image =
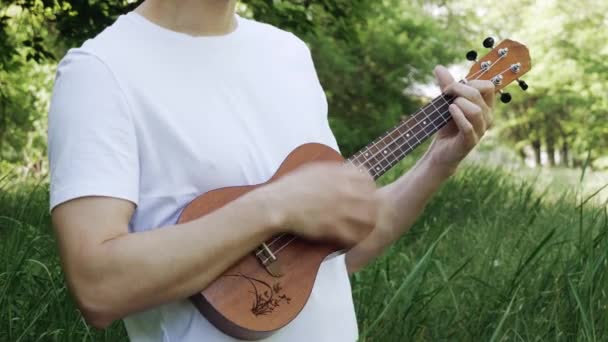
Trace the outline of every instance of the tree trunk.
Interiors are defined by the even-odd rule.
[[[555,167],[556,163],[555,156],[555,142],[553,138],[554,137],[548,136],[546,140],[547,150],[548,162],[550,167]]]
[[[532,141],[532,147],[534,151],[535,156],[536,166],[541,166],[541,143],[539,139],[537,139]]]
[[[565,141],[562,143],[561,154],[561,164],[566,167],[568,167],[570,166],[569,159],[569,147],[567,141]]]

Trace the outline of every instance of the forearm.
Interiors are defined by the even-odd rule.
[[[126,234],[104,242],[91,250],[92,255],[88,255],[90,263],[82,263],[88,269],[73,273],[85,279],[76,290],[81,292],[75,297],[85,299],[79,306],[84,307],[83,313],[90,313],[88,318],[94,325],[104,326],[116,319],[169,301],[185,298],[203,289],[226,269],[273,234],[275,224],[270,217],[261,210],[261,197],[250,193],[218,210],[199,219],[186,223],[133,234]]]
[[[394,182],[379,189],[379,194],[383,203],[376,227],[366,238],[346,253],[346,262],[349,273],[356,272],[382,253],[387,247],[407,232],[417,219],[432,196],[446,179],[453,173],[453,169],[446,169],[433,166],[427,153],[425,154],[414,167]]]

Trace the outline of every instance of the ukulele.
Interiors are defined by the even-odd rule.
[[[320,264],[327,256],[340,250],[339,246],[329,243],[311,241],[286,233],[275,235],[232,266],[200,292],[190,298],[199,311],[216,327],[228,335],[239,339],[254,340],[267,337],[294,319],[303,308],[311,292]],[[452,119],[447,107],[455,100],[451,95],[442,94],[346,160],[337,151],[323,144],[310,143],[299,146],[288,155],[272,178],[265,183],[255,185],[227,187],[206,192],[193,200],[181,213],[178,222],[183,223],[204,216],[246,193],[275,180],[280,177],[307,163],[323,161],[331,161],[347,163],[370,173],[376,180]],[[493,82],[497,92],[501,92],[501,101],[507,103],[512,97],[501,90],[516,79],[523,90],[527,90],[527,84],[518,78],[531,69],[529,50],[517,41],[505,40],[493,48],[494,40],[488,37],[484,42],[484,46],[493,49],[478,61],[476,51],[467,52],[467,59],[475,61],[463,83],[469,80],[489,80]]]

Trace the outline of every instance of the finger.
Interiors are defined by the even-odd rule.
[[[461,97],[465,98],[474,103],[484,110],[489,110],[489,108],[485,102],[484,98],[482,96],[480,91],[476,88],[460,83],[456,83],[447,88],[446,92],[456,97]]]
[[[451,86],[450,86],[447,92],[455,96],[459,96],[463,97],[476,104],[482,109],[481,113],[485,124],[482,131],[484,131],[491,126],[492,122],[492,118],[491,114],[492,110],[490,106],[489,107],[483,94],[478,88],[472,86],[459,83],[457,83]],[[484,88],[482,90],[484,94],[492,91],[493,83],[490,87],[483,81],[476,81],[473,86],[479,86]],[[493,104],[493,93],[484,96],[492,96],[492,106]],[[464,114],[467,114],[466,110]]]
[[[361,166],[364,164],[358,166],[353,163],[347,162],[344,167],[342,171],[346,177],[360,177],[362,173],[364,175],[368,173],[369,172],[364,172],[362,171],[367,171],[365,167]]]
[[[467,99],[462,97],[458,97],[454,102],[464,114],[466,118],[472,125],[478,137],[482,137],[485,132],[486,128],[485,118],[482,110],[477,104],[473,103]]]
[[[348,171],[346,175],[344,176],[348,178],[353,182],[360,183],[366,183],[375,184],[372,176],[367,168],[353,168],[349,170]]]
[[[492,111],[494,107],[495,103],[495,92],[496,90],[494,85],[491,81],[481,80],[475,80],[468,83],[470,87],[471,86],[478,89],[483,98],[485,103],[488,109],[483,111],[484,115],[484,119],[486,124],[486,129],[490,128],[493,123]]]
[[[373,196],[374,192],[377,191],[377,187],[376,183],[372,180],[368,179],[364,179],[352,183],[354,191],[354,196],[360,199],[367,199]]]
[[[464,114],[460,108],[454,104],[449,105],[449,112],[450,112],[455,123],[463,137],[463,140],[467,149],[469,149],[476,145],[477,141],[477,137],[474,129],[472,124],[467,120]]]
[[[443,66],[439,65],[440,66],[435,67],[434,72],[442,92],[446,90],[449,86],[455,82],[454,78],[452,76],[448,70],[448,69]]]
[[[494,106],[495,96],[495,88],[494,84],[490,81],[486,80],[472,80],[467,83],[467,85],[476,89],[479,91],[487,106],[491,108]]]
[[[361,174],[356,177],[347,177],[342,179],[342,183],[340,186],[345,199],[357,202],[361,201],[365,201],[372,197],[377,188],[375,183],[372,179],[368,178],[361,177]]]
[[[345,215],[349,216],[352,221],[360,224],[366,226],[372,226],[376,223],[378,215],[378,206],[375,201],[368,199],[362,199],[354,203],[348,208],[348,212],[345,213]]]

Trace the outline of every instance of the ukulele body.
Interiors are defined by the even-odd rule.
[[[272,334],[295,318],[305,305],[312,290],[320,264],[326,257],[341,248],[333,244],[314,242],[298,238],[286,244],[290,239],[285,237],[270,246],[274,249],[284,245],[275,255],[276,261],[269,267],[263,265],[259,257],[252,251],[227,270],[203,290],[190,298],[199,311],[216,327],[228,335],[241,339],[254,340],[263,338]],[[203,216],[212,212],[248,192],[273,181],[282,176],[307,163],[318,161],[327,161],[344,162],[343,157],[335,150],[325,145],[314,143],[309,143],[300,146],[290,153],[270,180],[262,184],[221,188],[202,194],[185,207],[177,223],[183,223]]]

